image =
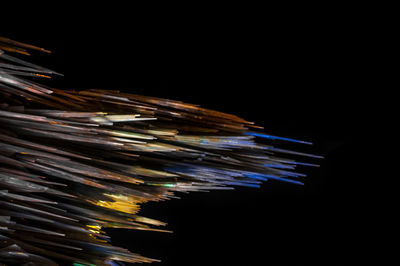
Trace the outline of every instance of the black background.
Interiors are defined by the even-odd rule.
[[[352,133],[358,113],[351,106],[358,96],[354,94],[354,85],[349,78],[353,73],[351,54],[352,46],[347,37],[339,34],[332,27],[325,25],[312,26],[295,23],[285,24],[281,21],[267,26],[224,25],[204,27],[202,23],[181,28],[161,24],[149,29],[140,24],[118,23],[106,26],[93,23],[56,29],[46,29],[26,26],[2,32],[1,35],[40,46],[53,51],[51,55],[33,53],[32,60],[64,74],[63,78],[57,77],[49,83],[62,88],[88,89],[92,88],[117,89],[147,95],[176,99],[235,114],[264,126],[266,132],[276,135],[301,139],[314,142],[314,146],[275,144],[325,156],[319,168],[301,168],[308,174],[303,187],[269,180],[259,189],[238,188],[234,191],[182,194],[182,199],[144,205],[140,214],[167,222],[174,234],[120,230],[106,230],[111,234],[113,243],[149,257],[161,259],[161,265],[297,265],[332,262],[341,265],[352,248],[353,241],[351,217],[355,212],[345,185],[355,178],[352,168],[355,151]]]

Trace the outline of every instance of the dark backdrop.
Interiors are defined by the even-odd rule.
[[[351,103],[358,98],[351,94],[353,84],[347,81],[352,72],[351,63],[345,59],[349,52],[345,42],[331,37],[329,29],[306,29],[293,25],[286,27],[214,29],[190,28],[174,31],[169,28],[149,30],[136,26],[130,26],[122,31],[115,31],[116,27],[104,28],[93,25],[82,28],[40,29],[34,27],[1,32],[5,36],[40,46],[53,51],[53,55],[32,55],[34,61],[66,75],[62,78],[56,78],[49,83],[59,87],[80,89],[97,88],[119,89],[140,94],[176,99],[235,114],[264,126],[267,133],[315,142],[314,146],[290,145],[286,147],[324,155],[320,168],[302,168],[308,174],[304,187],[272,181],[265,182],[260,189],[239,188],[234,191],[182,194],[182,199],[144,205],[141,214],[167,222],[174,234],[120,230],[108,230],[114,243],[146,256],[163,260],[162,265],[300,265],[312,262],[342,262],[351,248],[352,225],[348,220],[353,211],[346,188],[346,183],[355,178],[350,173],[355,151],[351,134],[357,110],[352,110]]]

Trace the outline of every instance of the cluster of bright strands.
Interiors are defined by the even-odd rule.
[[[202,108],[196,105],[176,101],[112,91],[96,90],[79,91],[50,88],[37,83],[35,79],[26,77],[49,77],[58,73],[22,60],[8,53],[13,52],[27,54],[29,49],[45,51],[44,49],[0,37],[0,252],[0,264],[27,263],[43,265],[71,264],[80,265],[118,265],[118,261],[131,262],[149,262],[156,261],[112,245],[101,228],[119,228],[162,231],[165,223],[138,215],[139,205],[144,202],[164,200],[175,197],[174,192],[208,191],[215,189],[230,189],[234,186],[258,187],[264,180],[273,179],[303,185],[301,180],[304,175],[295,171],[297,165],[317,166],[281,157],[281,155],[296,155],[320,158],[316,156],[282,149],[254,142],[257,137],[310,144],[306,142],[257,133],[258,127],[236,116]]]

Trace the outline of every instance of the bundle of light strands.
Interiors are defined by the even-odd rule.
[[[25,61],[22,57],[28,54],[28,50],[47,50],[0,37],[0,249],[0,263],[12,264],[31,263],[28,265],[117,265],[121,262],[151,262],[156,261],[112,245],[102,228],[119,228],[143,230],[165,231],[165,223],[138,215],[140,204],[150,201],[158,201],[177,197],[173,193],[230,189],[235,186],[258,187],[264,181],[271,179],[302,185],[304,175],[295,171],[298,165],[317,166],[316,164],[299,162],[285,157],[291,155],[320,158],[313,155],[277,148],[256,142],[257,138],[265,138],[273,142],[286,141],[311,144],[307,142],[259,133],[258,127],[236,116],[202,108],[196,105],[170,100],[106,90],[92,90],[80,91],[49,88],[37,82],[37,77],[50,77],[59,73]],[[10,55],[11,51],[22,55]]]

